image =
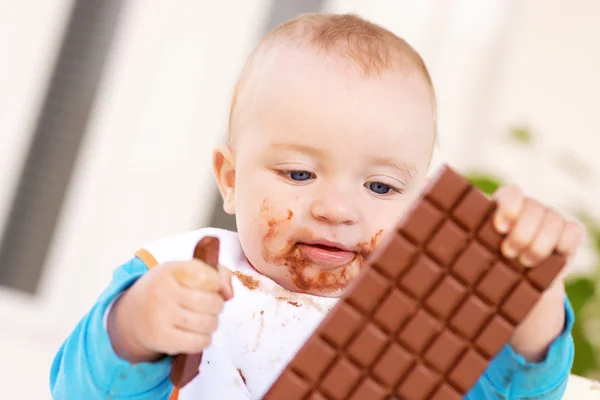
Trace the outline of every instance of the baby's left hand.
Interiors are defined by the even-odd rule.
[[[531,198],[525,197],[521,190],[515,185],[507,185],[497,190],[493,197],[498,202],[498,207],[494,216],[494,225],[499,233],[508,234],[502,244],[501,251],[506,258],[513,259],[517,258],[520,263],[528,267],[533,267],[546,258],[555,250],[568,257],[572,255],[581,244],[583,237],[583,229],[580,223],[574,220],[568,220],[556,211]]]
[[[576,221],[566,219],[556,211],[524,195],[517,186],[510,185],[498,189],[493,196],[498,205],[494,218],[494,226],[500,233],[507,234],[501,246],[501,251],[506,258],[519,260],[525,267],[534,267],[550,255],[555,250],[568,258],[572,256],[582,242],[583,232],[581,224]],[[515,351],[523,356],[527,361],[536,362],[543,360],[550,345],[563,331],[565,318],[564,297],[565,292],[563,279],[566,272],[566,267],[544,293],[530,312],[521,322],[510,339],[510,344]]]

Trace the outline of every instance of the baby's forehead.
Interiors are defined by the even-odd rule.
[[[322,143],[329,137],[336,137],[338,141],[333,146],[344,147],[360,140],[369,139],[368,145],[400,146],[404,132],[411,132],[422,137],[430,138],[434,129],[432,108],[427,88],[417,77],[403,75],[378,78],[365,78],[353,71],[347,74],[336,71],[337,67],[331,67],[330,71],[325,71],[316,60],[314,65],[303,68],[297,65],[273,66],[264,80],[257,82],[253,90],[239,106],[238,128],[234,135],[253,141],[275,141],[291,135],[294,141],[307,144]]]
[[[350,58],[337,54],[325,54],[307,45],[292,44],[282,41],[256,53],[252,63],[252,67],[241,79],[233,100],[230,124],[230,133],[235,131],[233,122],[243,124],[245,111],[252,112],[256,103],[268,96],[271,101],[288,100],[292,93],[284,91],[293,87],[295,96],[301,101],[305,93],[307,97],[318,95],[323,88],[317,86],[323,84],[330,88],[340,81],[340,92],[344,91],[345,87],[371,86],[375,92],[382,86],[391,84],[413,96],[419,96],[424,93],[434,108],[434,100],[428,83],[416,68],[408,64],[393,66],[388,69],[376,72],[366,73],[362,65]],[[406,87],[405,81],[414,83]]]

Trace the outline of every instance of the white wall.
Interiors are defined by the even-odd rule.
[[[179,0],[156,2],[132,0],[124,15],[99,98],[54,241],[39,296],[34,300],[0,289],[0,363],[0,379],[6,398],[48,399],[48,371],[52,356],[66,335],[107,284],[113,269],[131,256],[139,246],[158,237],[194,228],[209,218],[215,188],[210,171],[210,153],[213,145],[225,135],[228,103],[237,71],[260,31],[268,8],[268,0],[234,2]],[[534,165],[523,155],[517,163],[509,150],[503,150],[501,139],[505,126],[524,120],[532,124],[552,149],[568,149],[583,157],[598,174],[600,158],[594,156],[600,125],[594,117],[598,107],[600,56],[597,43],[600,3],[590,0],[566,2],[534,0],[527,2],[466,0],[405,2],[394,0],[329,0],[327,10],[358,12],[405,36],[422,53],[432,72],[440,100],[440,138],[445,156],[461,169],[472,166],[499,167],[512,179],[526,179],[527,184],[547,198],[573,193],[597,204],[598,192],[591,191],[597,181],[584,186],[571,182],[567,192],[554,183],[553,174],[542,188],[522,173],[536,168],[548,171],[548,162]],[[0,227],[6,213],[17,172],[29,139],[31,116],[36,114],[42,85],[46,80],[71,1],[36,0],[36,14],[29,14],[30,2],[0,1],[0,51],[9,62],[0,62]],[[545,193],[545,187],[558,189]]]
[[[4,225],[10,202],[10,196],[17,180],[31,136],[32,128],[44,95],[44,87],[53,68],[56,55],[65,27],[72,0],[36,0],[36,13],[31,13],[31,6],[26,2],[11,2],[5,0],[0,2],[0,53],[3,57],[0,66],[0,228]]]
[[[81,156],[77,162],[75,173],[48,262],[39,297],[33,300],[2,289],[0,293],[0,351],[9,356],[0,358],[0,374],[4,397],[48,399],[48,376],[51,359],[61,342],[107,284],[113,269],[132,256],[134,251],[146,242],[162,236],[194,228],[208,217],[214,196],[210,161],[212,147],[225,134],[228,103],[236,74],[250,46],[257,36],[268,4],[261,0],[236,2],[236,7],[216,1],[207,11],[205,3],[189,0],[151,3],[133,0],[125,12]],[[19,78],[0,93],[0,105],[15,103],[7,114],[21,114],[0,120],[3,142],[6,135],[10,147],[1,146],[2,164],[0,185],[3,210],[7,209],[12,182],[27,141],[28,119],[37,112],[33,107],[40,93],[34,92],[47,77],[52,51],[51,41],[56,40],[68,5],[61,9],[56,2],[40,2],[39,20],[26,13],[28,7],[0,1],[0,27],[13,29],[6,42],[0,42],[4,54],[15,54],[15,65],[0,62],[0,76],[10,73]],[[27,88],[27,95],[14,95]]]
[[[37,0],[35,13],[31,13],[31,5],[26,2],[0,2],[0,52],[2,59],[0,67],[0,228],[4,223],[30,138],[34,121],[44,94],[43,88],[49,77],[71,4],[71,0]],[[41,333],[55,324],[47,320],[34,326],[35,321],[43,319],[44,308],[42,299],[30,299],[2,289],[0,293],[0,352],[3,356],[0,361],[0,381],[7,397],[47,399],[48,362],[56,345],[56,335],[48,335]],[[54,282],[60,287],[62,282]]]

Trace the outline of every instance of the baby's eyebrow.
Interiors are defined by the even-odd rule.
[[[387,166],[396,169],[404,176],[407,181],[413,179],[417,174],[417,170],[415,165],[411,162],[384,157],[372,157],[370,161],[374,164],[380,166]]]
[[[302,144],[294,143],[274,143],[269,146],[269,149],[276,150],[284,150],[300,152],[319,157],[325,156],[328,153],[324,150],[311,146]]]

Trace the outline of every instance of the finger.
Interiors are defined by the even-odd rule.
[[[539,230],[528,248],[526,248],[519,259],[520,263],[525,266],[532,266],[547,258],[553,251],[556,247],[564,230],[565,224],[564,218],[557,212],[553,210],[547,210],[544,217]]]
[[[224,301],[221,295],[213,292],[203,291],[187,288],[181,288],[178,292],[178,303],[184,308],[194,312],[201,312],[216,315],[222,311],[224,306]]]
[[[521,254],[523,250],[529,247],[533,241],[540,227],[546,212],[546,208],[533,199],[527,198],[522,210],[510,232],[502,244],[502,254],[507,258],[511,259],[516,257]]]
[[[176,326],[178,329],[199,334],[211,334],[218,328],[218,319],[216,315],[193,312],[187,309],[179,308],[172,316],[172,324]]]
[[[233,291],[231,273],[225,266],[219,265],[219,275],[221,283],[221,288],[220,292],[223,297],[225,301],[230,300],[233,296]]]
[[[220,284],[219,275],[215,268],[212,267],[199,260],[191,260],[191,261],[183,263],[177,268],[173,269],[174,276],[180,285],[190,288],[215,292],[219,290]]]
[[[493,198],[497,202],[498,206],[494,216],[494,226],[499,233],[503,234],[507,233],[514,224],[521,213],[525,203],[525,197],[517,185],[508,185],[499,189],[494,193]]]
[[[167,339],[164,345],[164,352],[169,355],[184,354],[195,354],[200,353],[210,345],[211,341],[211,334],[202,334],[194,333],[172,326],[166,331],[168,339]]]
[[[565,226],[563,233],[557,245],[557,251],[563,254],[570,254],[574,252],[581,244],[584,236],[584,230],[582,226],[579,222],[575,221],[568,221]]]

